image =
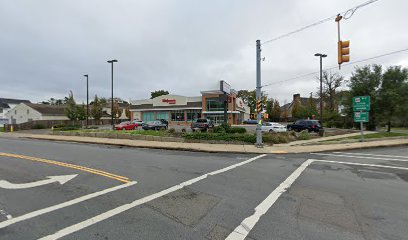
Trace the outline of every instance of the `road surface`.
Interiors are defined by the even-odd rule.
[[[208,239],[304,239],[308,240],[347,239],[405,239],[408,234],[408,151],[406,147],[400,147],[317,154],[257,155],[220,154],[127,148],[99,145],[30,140],[0,138],[0,182],[0,218],[0,239]],[[72,176],[61,182],[50,180],[49,176]],[[6,181],[12,185],[1,185]]]

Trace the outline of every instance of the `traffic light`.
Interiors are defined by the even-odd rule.
[[[350,41],[338,41],[338,64],[340,65],[345,62],[349,62],[350,58],[349,53],[350,53],[349,44],[350,46]]]
[[[256,105],[256,109],[257,113],[260,113],[262,110],[262,104],[260,100],[257,100]]]

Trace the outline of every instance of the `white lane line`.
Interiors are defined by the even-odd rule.
[[[408,168],[406,167],[391,166],[375,164],[356,163],[352,162],[334,161],[328,160],[323,160],[313,159],[314,162],[332,163],[339,164],[354,165],[361,166],[365,166],[381,168],[397,169],[402,170],[408,170]]]
[[[192,184],[202,180],[206,178],[210,175],[214,175],[222,173],[233,169],[240,166],[247,164],[267,155],[263,154],[247,160],[230,166],[222,169],[211,172],[184,182],[161,191],[134,201],[130,203],[120,206],[98,215],[91,218],[70,226],[60,230],[53,234],[44,237],[38,240],[45,240],[58,239],[73,233],[97,223],[112,217],[125,211],[158,198],[178,190],[184,187]]]
[[[39,216],[56,210],[76,204],[108,193],[134,185],[138,182],[134,181],[133,181],[128,183],[123,184],[110,188],[100,191],[96,192],[74,199],[52,206],[42,209],[31,212],[17,217],[12,218],[8,220],[1,222],[0,223],[0,229],[4,228],[13,224]]]
[[[259,220],[272,206],[281,195],[288,190],[293,183],[300,175],[310,164],[318,162],[325,163],[341,164],[362,166],[366,166],[382,168],[397,169],[404,170],[408,170],[408,168],[404,167],[388,166],[384,165],[359,163],[325,160],[312,159],[308,159],[297,169],[283,182],[262,202],[255,208],[255,213],[242,221],[240,225],[235,228],[225,240],[244,240]]]
[[[283,182],[263,201],[255,208],[254,214],[248,217],[242,221],[240,225],[236,227],[234,231],[230,233],[226,240],[242,240],[246,238],[246,237],[259,220],[270,208],[283,193],[287,191],[287,190],[301,174],[314,160],[307,160],[299,167]]]
[[[408,162],[408,158],[407,160],[403,159],[389,158],[381,158],[375,157],[361,156],[349,155],[341,154],[337,154],[319,153],[309,153],[314,155],[331,156],[343,157],[352,158],[367,159],[380,160],[391,161],[395,161]]]
[[[351,153],[343,152],[334,152],[332,153],[339,154],[355,155],[370,156],[379,157],[383,157],[400,158],[404,158],[408,159],[408,156],[404,156],[388,155],[373,154],[359,153],[353,153],[349,152]]]

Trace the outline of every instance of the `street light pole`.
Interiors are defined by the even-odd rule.
[[[320,123],[323,124],[323,97],[322,74],[322,58],[327,57],[327,55],[325,54],[317,53],[313,56],[318,56],[320,59]]]
[[[87,90],[87,105],[86,120],[86,128],[88,128],[89,111],[89,84],[88,77],[89,77],[87,74],[83,76],[87,77],[86,78],[87,84],[86,82]]]
[[[109,60],[106,62],[111,63],[111,122],[113,131],[115,129],[114,125],[113,116],[113,95],[114,97],[113,92],[113,64],[114,62],[118,62],[118,60],[114,59],[113,60]]]

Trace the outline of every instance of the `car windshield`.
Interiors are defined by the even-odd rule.
[[[197,119],[196,122],[201,123],[206,123],[207,121],[207,119]]]

